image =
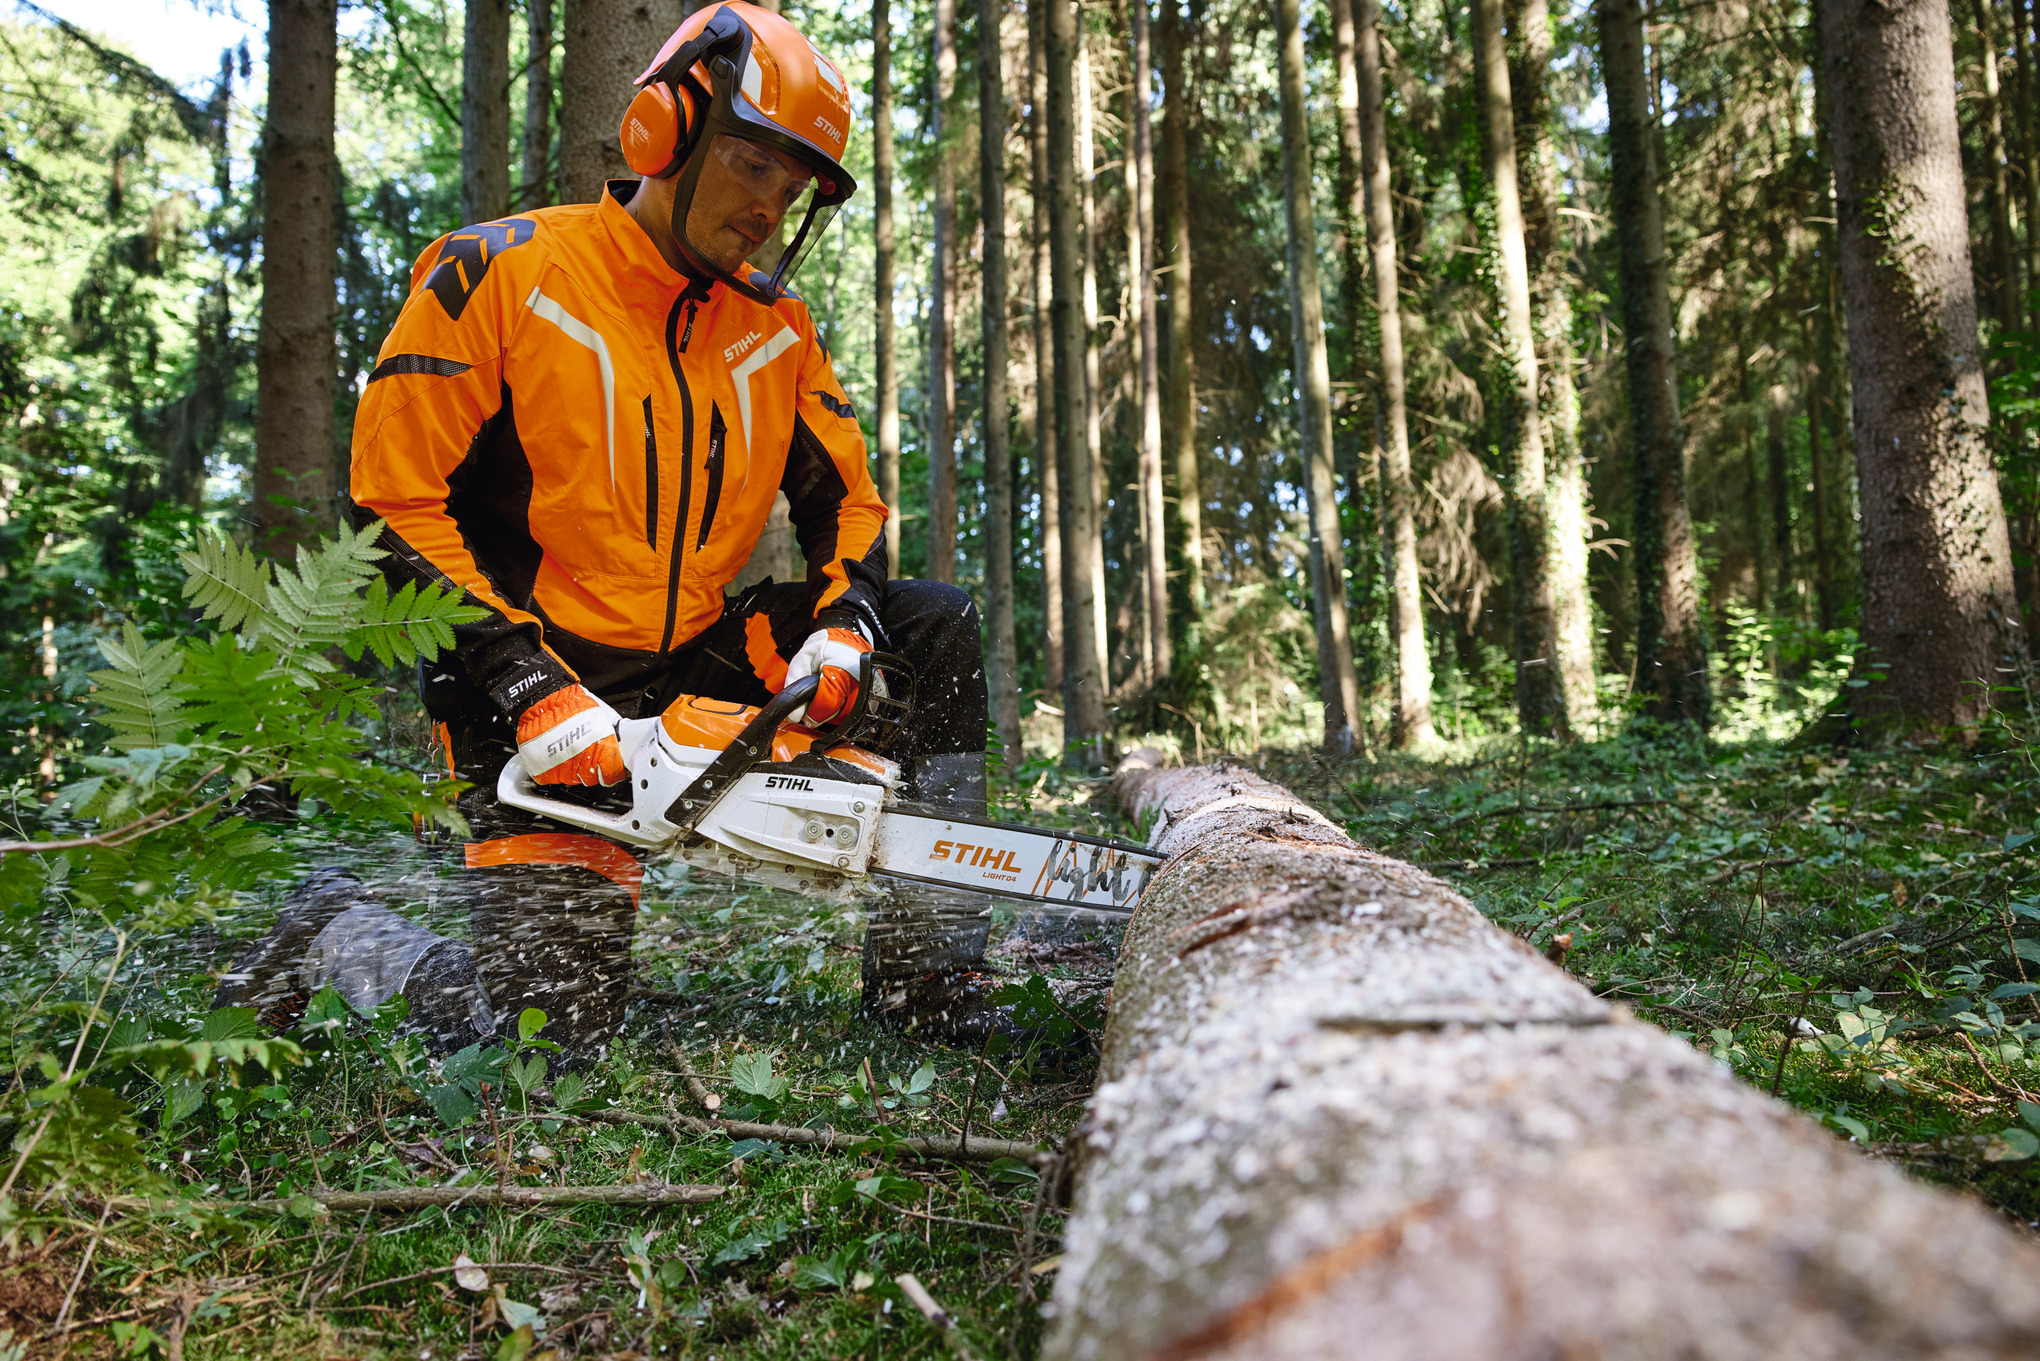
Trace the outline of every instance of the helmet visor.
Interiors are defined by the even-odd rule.
[[[686,243],[694,253],[734,279],[751,283],[754,270],[770,279],[770,294],[776,298],[817,242],[836,209],[834,186],[800,159],[783,150],[734,134],[718,132],[712,138],[693,187],[686,220]]]

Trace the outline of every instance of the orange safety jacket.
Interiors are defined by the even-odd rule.
[[[351,493],[357,525],[382,516],[392,584],[413,580],[457,587],[488,616],[455,629],[456,654],[471,678],[510,716],[578,680],[607,697],[655,687],[675,652],[716,620],[782,489],[806,560],[812,608],[823,624],[857,619],[875,639],[887,572],[883,504],[867,471],[865,440],[804,303],[792,297],[770,307],[674,271],[625,208],[638,183],[614,181],[598,204],[544,209],[451,233],[430,245],[412,270],[412,290],[364,388],[353,430]]]

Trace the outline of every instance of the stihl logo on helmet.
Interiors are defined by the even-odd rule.
[[[637,81],[640,88],[625,117],[619,136],[631,169],[656,180],[678,173],[674,208],[675,240],[690,271],[771,305],[787,295],[786,283],[819,241],[835,210],[855,192],[856,183],[841,163],[852,110],[842,71],[794,26],[778,14],[738,0],[726,0],[695,13],[675,32]],[[757,149],[747,185],[769,206],[774,233],[738,266],[731,258],[744,248],[718,254],[715,241],[696,241],[692,216],[696,189],[712,148],[724,144],[723,163],[731,139]],[[782,236],[786,243],[774,261],[768,255]]]

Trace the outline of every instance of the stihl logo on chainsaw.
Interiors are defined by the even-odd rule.
[[[812,792],[813,788],[811,779],[781,776],[767,776],[766,787],[770,789],[798,790]]]
[[[1014,860],[1015,851],[948,841],[938,841],[927,859],[934,860],[948,860],[955,864],[1018,873],[1023,869]]]

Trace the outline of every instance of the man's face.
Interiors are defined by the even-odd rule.
[[[718,267],[740,278],[747,259],[757,251],[810,188],[813,173],[792,156],[747,140],[719,133],[702,163],[685,222],[687,241]]]

